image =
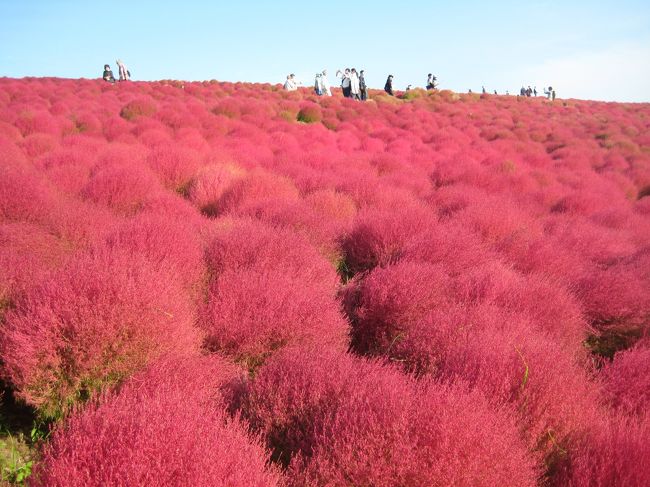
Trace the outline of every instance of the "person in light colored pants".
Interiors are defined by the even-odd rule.
[[[322,72],[321,79],[322,91],[323,95],[328,96],[332,96],[328,79],[327,78],[327,70],[323,70]]]
[[[118,66],[119,72],[119,80],[121,81],[125,81],[130,79],[130,74],[127,68],[122,60],[119,59],[115,61]]]

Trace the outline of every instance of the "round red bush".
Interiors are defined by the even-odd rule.
[[[275,358],[259,371],[244,402],[244,413],[274,451],[273,458],[289,467],[290,485],[477,485],[534,485],[537,471],[509,416],[495,410],[478,394],[465,392],[462,388],[446,387],[426,381],[419,383],[392,368],[339,353],[303,350],[289,352]]]
[[[322,119],[322,114],[321,110],[319,106],[313,103],[304,104],[300,109],[297,115],[297,121],[305,123],[319,123]]]
[[[104,396],[99,403],[77,412],[57,428],[42,453],[42,458],[30,479],[30,484],[42,486],[72,486],[141,485],[176,486],[181,485],[206,486],[244,486],[267,487],[279,485],[281,477],[277,469],[268,465],[267,452],[239,421],[228,417],[221,391],[238,376],[232,367],[215,358],[197,358],[183,360],[165,360],[155,364],[129,381],[118,392]]]
[[[159,356],[166,353],[189,354],[198,353],[201,338],[195,326],[190,298],[180,284],[162,269],[156,268],[143,257],[116,252],[99,252],[76,258],[16,304],[16,308],[8,313],[0,337],[0,348],[4,375],[14,386],[19,397],[48,417],[59,417],[74,405],[108,386],[118,383]]]

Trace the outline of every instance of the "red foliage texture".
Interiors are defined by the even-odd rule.
[[[4,388],[56,424],[54,436],[44,444],[33,481],[43,484],[348,485],[613,485],[647,485],[650,291],[650,108],[645,105],[416,91],[393,98],[372,90],[365,104],[336,96],[319,98],[306,88],[287,94],[280,86],[205,82],[105,83],[99,80],[2,79],[0,85],[0,376]]]
[[[44,450],[42,462],[34,475],[34,485],[55,486],[157,485],[164,486],[193,485],[198,486],[232,486],[271,487],[279,484],[280,475],[276,468],[269,467],[265,450],[237,419],[229,419],[221,390],[238,377],[235,369],[219,359],[198,357],[184,360],[162,360],[132,378],[116,393],[104,396],[100,405],[90,405],[84,410],[74,414],[56,430],[50,443]]]

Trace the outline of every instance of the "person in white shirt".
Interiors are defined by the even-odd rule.
[[[287,76],[287,79],[284,85],[284,89],[287,91],[296,91],[297,89],[297,83],[295,79],[295,74],[291,74]]]
[[[321,96],[322,96],[323,92],[322,80],[322,76],[320,72],[315,75],[314,90],[316,95]]]
[[[331,96],[331,92],[329,84],[327,77],[327,70],[323,70],[322,73],[320,80],[321,79],[322,92],[324,96]]]
[[[350,77],[350,69],[346,68],[344,72],[340,70],[337,71],[336,76],[341,78],[341,85],[343,96],[347,98],[351,96]]]
[[[360,100],[360,84],[358,75],[356,69],[352,68],[349,79],[350,79],[350,97],[356,100]]]
[[[123,61],[119,59],[115,61],[118,66],[119,72],[119,81],[125,81],[130,79],[130,73],[127,68]]]

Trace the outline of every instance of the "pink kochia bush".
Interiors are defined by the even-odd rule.
[[[391,367],[340,353],[311,350],[296,350],[275,357],[261,369],[250,386],[244,405],[244,413],[256,431],[260,431],[273,451],[273,457],[288,467],[289,485],[372,485],[381,486],[406,485],[534,486],[537,470],[519,437],[512,417],[491,407],[480,394],[467,392],[461,387],[447,387],[428,381],[419,382]]]
[[[337,278],[334,269],[306,240],[286,230],[278,230],[254,222],[248,223],[235,223],[234,227],[220,232],[207,251],[208,263],[215,276],[209,286],[208,301],[202,314],[201,323],[206,332],[206,346],[211,350],[226,353],[251,366],[258,364],[278,349],[293,344],[316,343],[345,349],[348,329],[335,296]]]
[[[650,408],[650,349],[647,342],[630,349],[616,354],[612,363],[603,368],[601,372],[602,386],[602,395],[605,403],[622,414],[632,416],[648,415]]]
[[[117,476],[104,484],[160,484],[144,470],[175,469],[169,483],[217,483],[182,475],[195,467],[187,457],[168,459],[168,443],[137,443],[157,464],[152,467],[121,446],[119,461],[93,448],[92,428],[66,440],[65,417],[92,417],[92,423],[119,432],[106,405],[120,402],[121,388],[145,404],[156,394],[137,396],[132,376],[144,390],[179,391],[185,371],[165,382],[143,371],[165,355],[174,363],[203,354],[236,362],[250,377],[239,381],[230,408],[249,417],[295,485],[610,485],[650,485],[644,462],[648,410],[647,354],[650,325],[650,105],[420,91],[405,97],[389,97],[371,89],[367,103],[315,95],[307,87],[287,94],[280,85],[174,81],[110,84],[97,80],[1,79],[0,84],[0,379],[12,395],[36,408],[37,415],[57,421],[57,459],[78,443],[94,455],[75,479],[121,465],[143,474],[135,480]],[[161,427],[171,432],[174,413],[186,424],[186,443],[199,436],[209,449],[224,435],[205,428],[179,405],[162,403],[169,410]],[[226,485],[274,484],[230,477]],[[199,371],[191,388],[213,383]],[[156,421],[143,412],[135,415],[133,425]],[[193,446],[183,446],[191,457],[205,459]],[[240,424],[223,416],[220,426]]]
[[[229,383],[235,381],[238,375],[234,367],[215,357],[198,357],[186,359],[164,359],[135,376],[116,392],[103,395],[98,402],[74,413],[55,431],[49,445],[44,446],[42,462],[36,466],[32,485],[59,486],[153,485],[173,487],[180,485],[206,486],[238,486],[271,487],[280,484],[280,476],[276,469],[269,466],[266,451],[238,420],[229,417],[226,412]]]
[[[191,221],[184,220],[180,218],[170,218],[150,212],[143,212],[138,215],[114,227],[113,231],[107,234],[104,240],[104,245],[115,252],[127,252],[135,256],[146,259],[156,268],[162,269],[173,280],[184,285],[193,295],[199,293],[204,282],[206,272],[203,256],[203,249],[199,234],[199,228]]]
[[[0,223],[0,289],[0,315],[17,300],[21,299],[29,289],[45,277],[48,273],[63,264],[68,256],[69,250],[63,241],[35,224],[16,222]]]
[[[428,227],[435,227],[435,217],[433,212],[421,207],[411,208],[403,208],[404,213],[400,214],[392,211],[366,211],[359,214],[350,233],[342,242],[342,246],[349,271],[354,273],[371,269],[377,266],[384,266],[397,261],[401,257],[409,241],[415,238]]]
[[[535,308],[530,313],[525,295],[517,297],[511,283],[484,275],[481,280],[474,280],[471,275],[455,279],[444,272],[444,266],[419,262],[402,262],[384,269],[377,268],[360,280],[351,282],[345,292],[346,309],[352,321],[352,347],[363,354],[384,356],[402,365],[407,371],[452,383],[461,382],[480,390],[496,403],[512,408],[520,418],[520,424],[531,449],[553,461],[558,453],[569,445],[573,434],[582,430],[581,413],[588,417],[596,396],[579,364],[580,354],[540,333],[533,334],[541,311]],[[517,302],[504,301],[501,292],[505,285]],[[564,310],[561,301],[557,301],[560,319]],[[540,316],[551,323],[552,316]]]
[[[190,298],[180,282],[142,257],[136,255],[101,250],[73,260],[41,285],[25,295],[7,315],[0,339],[0,348],[3,359],[3,374],[15,387],[17,395],[48,417],[58,417],[75,404],[103,389],[119,382],[162,354],[171,353],[182,355],[195,354],[199,349],[201,337],[195,326]]]
[[[617,486],[642,487],[647,485],[650,478],[650,467],[647,460],[650,456],[650,420],[647,415],[639,421],[631,420],[621,416],[606,417],[592,423],[587,433],[580,439],[569,463],[556,474],[554,486],[594,486],[598,487]]]
[[[130,165],[110,163],[94,169],[88,182],[81,191],[83,197],[93,202],[107,206],[118,213],[128,215],[137,212],[141,207],[146,198],[160,189],[160,185],[152,172],[146,168],[140,167],[135,168]]]
[[[218,214],[219,208],[219,201],[224,193],[241,173],[242,171],[233,165],[217,164],[203,167],[195,176],[190,183],[188,190],[188,196],[191,202],[199,208],[204,213],[208,215],[214,215]]]

